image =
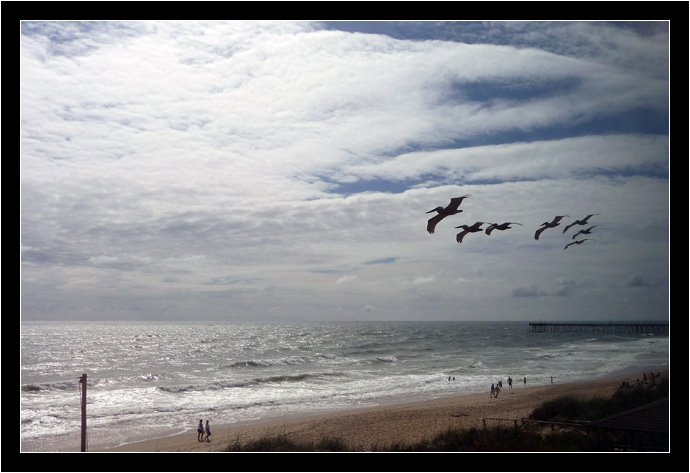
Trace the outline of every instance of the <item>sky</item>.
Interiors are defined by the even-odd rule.
[[[22,320],[307,320],[668,321],[670,293],[669,22],[639,22],[281,21],[29,21],[20,24],[20,267]],[[428,211],[467,193],[459,214],[444,218],[430,235],[426,230]],[[457,244],[457,226],[478,222],[518,222],[511,230],[469,234]],[[577,231],[595,225],[586,242],[565,248]],[[569,215],[535,241],[534,232],[557,215]],[[587,226],[564,227],[593,213]]]

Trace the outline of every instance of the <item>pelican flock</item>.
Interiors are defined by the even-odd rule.
[[[461,225],[453,227],[462,229],[462,231],[456,234],[456,242],[461,244],[468,233],[476,233],[484,231],[487,236],[491,234],[495,230],[503,231],[514,228],[510,225],[523,225],[517,222],[491,223],[482,221],[478,221],[471,225]],[[434,212],[438,214],[431,218],[427,221],[427,229],[428,233],[433,234],[438,223],[445,218],[463,212],[459,207],[464,199],[468,198],[472,194],[465,194],[464,196],[451,198],[450,203],[445,207],[439,206],[425,213],[428,214]],[[551,221],[547,221],[541,224],[534,234],[534,239],[537,241],[545,230],[559,226],[564,218],[570,218],[569,214],[555,216]],[[571,228],[576,225],[584,226],[589,223],[590,218],[601,213],[592,213],[581,219],[572,222],[565,226],[562,232],[564,234]],[[572,240],[581,235],[587,235],[591,234],[592,230],[599,225],[593,225],[585,229],[580,230],[572,236]],[[574,241],[566,245],[564,250],[573,245],[579,245],[586,241],[597,241],[590,238]],[[489,225],[484,230],[481,226],[485,224]]]

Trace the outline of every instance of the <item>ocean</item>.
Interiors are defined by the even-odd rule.
[[[625,372],[641,377],[643,369],[665,370],[669,363],[669,338],[665,335],[614,333],[532,333],[527,322],[261,322],[22,322],[21,327],[20,451],[80,451],[81,442],[81,375],[87,374],[87,441],[89,451],[137,441],[195,430],[200,418],[212,426],[418,400],[489,391],[491,384],[511,378],[516,382],[532,385],[571,382]]]

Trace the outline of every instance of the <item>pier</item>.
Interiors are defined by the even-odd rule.
[[[543,323],[529,323],[530,328],[530,332],[583,332],[606,333],[628,333],[651,334],[668,334],[669,325],[661,323]]]

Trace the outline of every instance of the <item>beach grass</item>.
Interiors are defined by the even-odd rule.
[[[494,426],[486,429],[476,428],[462,429],[450,428],[429,439],[413,443],[396,442],[388,445],[374,444],[367,447],[352,447],[341,439],[330,438],[317,442],[302,442],[290,439],[288,435],[282,434],[262,438],[244,443],[229,444],[225,452],[515,452],[598,451],[598,446],[587,435],[579,431],[572,430],[543,435],[539,432],[519,427]]]
[[[648,403],[668,397],[669,389],[667,379],[663,379],[659,382],[630,389],[618,389],[609,398],[598,396],[585,400],[573,395],[560,396],[544,402],[532,412],[530,418],[535,420],[560,422],[579,421],[593,421],[638,407]]]
[[[448,428],[427,439],[412,443],[402,442],[352,446],[342,439],[329,437],[316,441],[301,441],[293,439],[286,433],[268,435],[242,443],[238,438],[222,451],[231,452],[455,452],[561,452],[603,451],[601,441],[584,430],[569,428],[556,431],[549,429],[535,428],[535,424],[516,424],[510,426],[498,425],[486,428]],[[546,401],[533,410],[530,419],[547,422],[561,422],[592,421],[644,405],[668,397],[668,379],[660,382],[631,389],[619,389],[610,397],[600,397],[584,398],[572,395],[564,395]]]

